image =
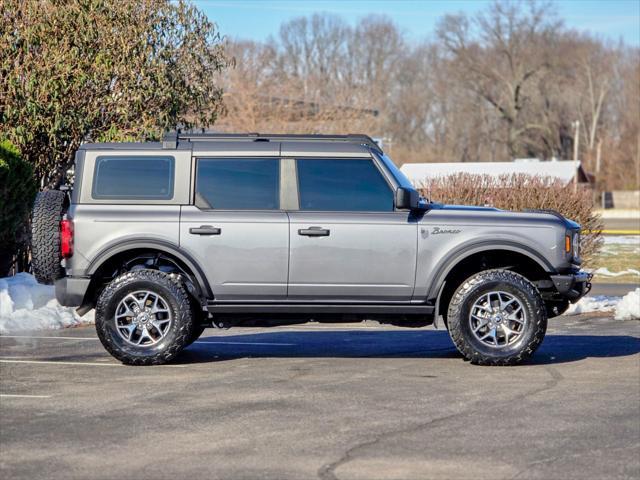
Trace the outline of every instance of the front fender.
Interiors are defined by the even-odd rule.
[[[520,254],[525,256],[537,263],[541,268],[548,272],[555,272],[553,265],[541,255],[534,250],[524,245],[513,241],[503,240],[488,240],[472,241],[458,246],[451,251],[438,262],[434,266],[431,270],[431,280],[428,284],[426,291],[428,300],[432,300],[436,298],[443,282],[452,269],[459,263],[470,256],[485,251],[504,250]]]

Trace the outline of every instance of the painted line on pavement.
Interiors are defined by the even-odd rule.
[[[31,398],[38,399],[51,398],[51,395],[31,395],[11,394],[0,394],[0,398]]]
[[[77,365],[82,366],[97,366],[120,367],[124,367],[127,366],[119,363],[104,363],[78,362],[58,361],[36,360],[26,360],[16,359],[9,357],[0,358],[0,363],[34,364],[68,365],[73,366]],[[177,368],[186,368],[188,365],[158,365],[154,367]]]
[[[598,231],[585,230],[581,233],[600,233],[606,235],[640,235],[640,230],[634,229],[606,229]]]
[[[70,337],[48,336],[38,336],[16,335],[0,335],[0,339],[3,338],[11,338],[18,339],[16,338],[33,339],[53,339],[74,340],[98,340],[98,337]]]

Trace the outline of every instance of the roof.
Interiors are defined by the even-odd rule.
[[[82,145],[79,149],[86,150],[190,150],[199,155],[220,155],[227,154],[235,156],[242,155],[291,156],[319,156],[334,155],[338,157],[354,157],[369,156],[371,150],[381,153],[381,148],[371,137],[361,134],[339,135],[265,134],[254,133],[242,134],[216,133],[208,133],[186,134],[173,132],[165,135],[162,142],[133,142],[87,143]]]
[[[162,146],[166,149],[176,148],[177,145],[184,142],[289,142],[347,144],[363,145],[376,150],[381,150],[378,145],[369,135],[359,134],[337,135],[301,134],[276,134],[242,133],[238,134],[228,133],[183,133],[179,132],[175,132],[167,133],[163,139]]]
[[[576,162],[572,160],[562,160],[541,161],[534,159],[528,159],[509,162],[464,162],[442,163],[411,163],[402,165],[401,170],[415,185],[428,180],[454,174],[463,173],[496,176],[518,174],[524,174],[534,176],[548,176],[556,178],[562,181],[566,184],[572,181],[576,173]],[[589,181],[579,161],[577,163],[578,181],[583,182]]]

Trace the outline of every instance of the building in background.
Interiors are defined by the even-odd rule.
[[[504,175],[524,174],[534,176],[539,176],[556,178],[567,185],[573,181],[577,174],[578,185],[585,187],[593,187],[595,180],[594,176],[585,171],[580,161],[566,160],[559,160],[541,161],[537,159],[517,159],[511,162],[464,162],[442,163],[410,163],[402,165],[401,170],[414,185],[420,185],[430,180],[456,174],[464,173],[478,175],[487,175],[498,178]]]

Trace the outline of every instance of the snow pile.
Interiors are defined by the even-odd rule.
[[[608,312],[615,311],[615,319],[619,320],[640,319],[640,288],[637,288],[623,297],[609,296],[604,296],[584,297],[575,304],[571,304],[565,315],[576,315],[584,313],[599,312],[603,313]]]
[[[39,285],[32,275],[25,273],[20,273],[13,277],[0,278],[0,333],[5,333],[24,330],[53,329],[61,328],[83,324],[94,323],[93,311],[82,317],[78,316],[72,308],[61,306],[55,299],[54,286]]]
[[[565,315],[576,315],[584,313],[599,312],[604,312],[611,311],[615,309],[620,300],[620,297],[599,295],[594,297],[588,296],[584,297],[574,304],[571,304]]]
[[[605,245],[629,245],[636,246],[640,247],[640,235],[606,235],[603,237]]]
[[[603,276],[616,277],[624,275],[631,275],[640,276],[640,271],[635,269],[628,269],[618,272],[611,272],[607,267],[602,267],[592,271],[593,274]]]
[[[619,320],[640,319],[640,288],[636,288],[635,290],[630,292],[620,300],[616,308],[615,319]]]

